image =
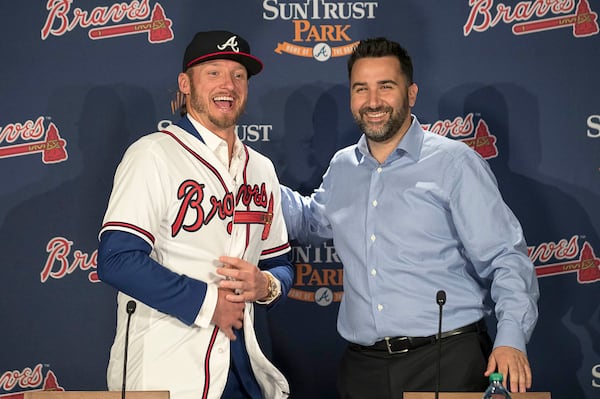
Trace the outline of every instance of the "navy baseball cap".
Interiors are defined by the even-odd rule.
[[[251,54],[250,47],[247,41],[237,34],[227,31],[206,31],[196,33],[192,40],[186,48],[183,60],[183,72],[195,65],[206,61],[218,59],[227,59],[236,61],[245,66],[249,77],[258,74],[263,68],[262,62],[256,57]]]

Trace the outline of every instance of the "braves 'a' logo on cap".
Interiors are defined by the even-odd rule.
[[[216,47],[220,50],[223,50],[228,47],[232,47],[230,48],[235,52],[239,52],[238,44],[237,40],[237,36],[231,36],[226,42]]]

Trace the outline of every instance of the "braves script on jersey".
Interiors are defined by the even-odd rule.
[[[221,277],[214,272],[219,266],[218,257],[224,255],[242,258],[255,265],[260,260],[284,254],[290,249],[280,207],[279,183],[272,163],[265,157],[237,141],[238,152],[234,156],[229,170],[203,142],[178,126],[172,125],[165,130],[143,137],[128,149],[115,175],[115,182],[101,231],[118,230],[133,234],[145,240],[152,248],[151,257],[170,270],[208,283],[207,300],[211,295],[216,299],[216,288]],[[226,383],[230,356],[229,339],[212,324],[205,328],[194,325],[190,327],[173,317],[140,303],[131,323],[127,388],[145,390],[171,388],[171,398],[219,398]],[[258,346],[252,325],[253,305],[247,303],[244,321],[245,339],[253,370],[266,398],[284,398],[289,390],[287,380],[265,357]],[[108,375],[110,389],[119,390],[122,383],[121,374],[127,316],[124,310],[129,297],[120,292],[118,296],[119,307],[116,339],[112,349]]]

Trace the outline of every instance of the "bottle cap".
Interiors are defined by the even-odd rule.
[[[489,376],[489,380],[490,382],[495,381],[502,382],[503,380],[503,375],[500,373],[493,373]]]

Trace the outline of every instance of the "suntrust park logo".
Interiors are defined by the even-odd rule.
[[[60,137],[59,130],[53,122],[49,122],[50,118],[41,116],[34,120],[8,123],[4,126],[0,126],[0,159],[37,153],[42,153],[42,162],[46,164],[56,163],[65,161],[68,157],[65,147],[68,143]]]
[[[590,115],[587,119],[587,137],[593,139],[600,139],[600,115]],[[600,172],[600,167],[598,169]]]
[[[422,124],[422,127],[439,135],[448,137],[463,142],[480,154],[485,159],[490,159],[498,156],[498,150],[496,146],[497,137],[493,135],[484,119],[472,113],[470,113],[463,117],[458,116],[452,120],[439,120],[430,124]]]
[[[235,132],[238,137],[241,141],[245,143],[262,142],[267,142],[271,141],[270,135],[274,126],[270,124],[240,124],[235,126]],[[164,129],[173,124],[173,122],[169,120],[163,120],[158,123],[158,130],[160,131]]]
[[[321,306],[328,306],[335,302],[340,302],[342,298],[343,272],[342,265],[333,245],[326,243],[324,245],[317,247],[309,245],[307,246],[292,246],[292,261],[295,265],[296,275],[293,287],[288,294],[288,298],[306,302],[313,302]]]
[[[110,6],[99,6],[89,10],[85,10],[78,7],[73,7],[73,0],[48,0],[46,7],[48,15],[41,31],[41,37],[44,41],[50,36],[61,36],[77,28],[91,28],[88,33],[89,38],[93,40],[143,33],[147,33],[149,43],[162,43],[173,40],[172,21],[166,17],[163,7],[157,2],[151,9],[148,0],[133,0],[128,3],[123,2],[114,4]]]
[[[290,41],[279,42],[274,51],[278,54],[285,53],[294,56],[311,58],[323,62],[335,57],[339,57],[349,55],[356,44],[350,36],[351,21],[367,19],[375,19],[375,13],[379,4],[375,1],[356,1],[352,2],[319,0],[297,0],[293,1],[271,0],[263,0],[263,19],[269,21],[281,20],[289,21],[293,30]]]
[[[587,137],[595,139],[600,137],[600,115],[590,115],[587,119]]]
[[[521,35],[562,28],[572,28],[572,35],[577,38],[595,35],[599,32],[597,20],[598,15],[590,9],[589,0],[541,0],[521,1],[514,5],[506,5],[500,2],[496,4],[494,0],[468,0],[471,10],[463,29],[464,37],[473,32],[483,32],[501,23],[506,24],[513,24],[512,29],[513,34]]]

